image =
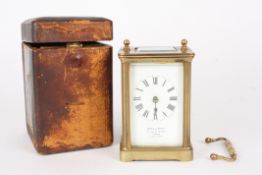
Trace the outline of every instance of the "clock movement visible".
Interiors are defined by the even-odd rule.
[[[121,146],[121,161],[142,160],[192,160],[192,147],[190,141],[190,94],[191,72],[191,64],[194,54],[187,46],[187,41],[184,39],[181,47],[130,47],[128,39],[124,41],[124,48],[120,49],[119,56],[122,63],[122,98],[123,124]]]

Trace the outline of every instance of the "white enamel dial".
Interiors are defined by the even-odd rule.
[[[130,113],[131,144],[135,146],[181,146],[183,138],[183,67],[183,63],[132,63],[130,66]]]
[[[176,109],[175,110],[177,103],[177,93],[176,88],[173,83],[162,75],[151,75],[153,76],[146,77],[140,81],[137,85],[135,89],[133,89],[133,96],[134,106],[136,110],[137,115],[139,115],[145,119],[151,121],[161,121],[167,119],[172,116]]]

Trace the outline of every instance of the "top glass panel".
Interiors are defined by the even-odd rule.
[[[135,51],[141,53],[173,53],[177,52],[177,51],[176,47],[163,46],[160,46],[156,47],[139,47],[135,48]]]

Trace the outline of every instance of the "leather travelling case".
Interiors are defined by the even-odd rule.
[[[95,148],[111,145],[113,140],[112,117],[112,46],[98,42],[102,40],[112,40],[113,35],[112,30],[112,21],[104,18],[69,18],[71,17],[63,18],[49,17],[51,18],[40,18],[30,19],[22,23],[22,41],[25,96],[27,130],[36,149],[40,153],[45,154],[90,148]]]

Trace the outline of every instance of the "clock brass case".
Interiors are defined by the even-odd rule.
[[[129,40],[124,40],[124,47],[119,51],[118,55],[121,61],[122,73],[122,135],[120,147],[120,157],[121,161],[144,160],[172,160],[189,161],[193,159],[193,151],[192,146],[190,140],[190,97],[191,75],[191,63],[194,56],[194,52],[187,47],[187,40],[183,39],[181,42],[181,46],[173,48],[177,51],[173,52],[162,53],[157,51],[157,50],[149,53],[137,52],[138,47],[129,47]],[[183,94],[184,101],[183,102],[183,145],[174,147],[166,146],[157,146],[159,147],[151,146],[142,146],[133,146],[131,142],[130,111],[130,85],[129,87],[130,79],[130,63],[169,63],[172,62],[179,62],[183,63],[183,67],[184,75],[183,85],[184,89]]]

